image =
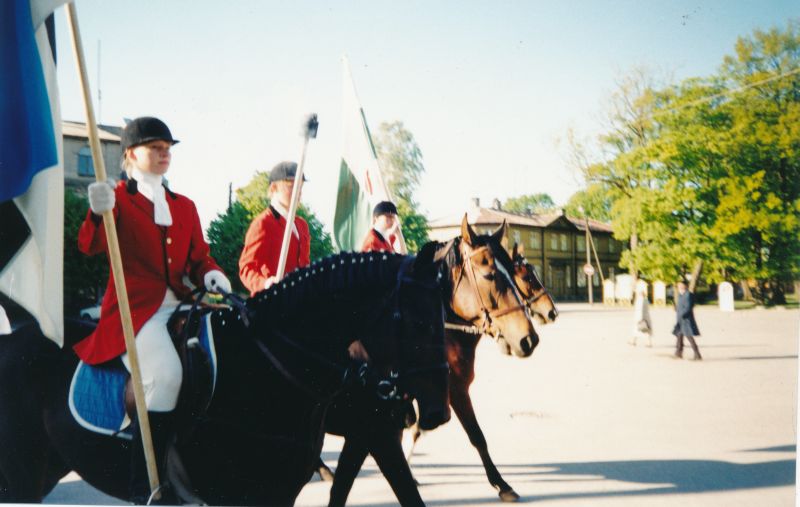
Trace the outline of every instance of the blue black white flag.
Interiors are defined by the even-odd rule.
[[[61,120],[55,66],[55,41],[52,11],[66,0],[1,0],[0,5],[0,218],[0,301],[7,319],[0,328],[14,330],[34,318],[45,335],[59,344],[63,342],[63,225],[64,181],[62,160]]]

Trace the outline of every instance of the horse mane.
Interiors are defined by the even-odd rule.
[[[443,289],[445,292],[452,290],[452,285],[454,281],[452,278],[452,268],[460,265],[463,261],[459,247],[462,240],[462,236],[457,236],[452,241],[452,247],[447,251],[442,260],[440,271],[444,280]],[[489,246],[494,256],[506,269],[509,273],[513,273],[513,262],[510,255],[502,245],[492,243],[490,234],[476,234],[474,248]],[[444,248],[448,247],[449,243],[444,243],[436,241],[430,242],[435,245],[437,254]]]
[[[260,291],[247,301],[247,308],[268,322],[273,318],[282,318],[305,310],[307,305],[317,303],[330,304],[333,297],[363,292],[372,292],[381,291],[395,286],[400,265],[406,256],[381,252],[342,252],[317,261],[308,266],[291,272],[282,280],[268,289]]]

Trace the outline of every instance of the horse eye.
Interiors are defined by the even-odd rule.
[[[482,265],[488,265],[489,263],[489,262],[488,258],[484,257],[482,260]]]

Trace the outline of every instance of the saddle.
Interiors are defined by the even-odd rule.
[[[216,308],[206,306],[198,308],[193,305],[192,309],[177,309],[168,323],[169,332],[183,365],[183,379],[178,404],[175,411],[179,437],[187,438],[194,420],[205,412],[212,398],[215,384],[217,363],[213,335],[207,315]],[[118,357],[111,361],[98,365],[89,365],[80,361],[73,376],[69,396],[69,404],[72,415],[81,426],[94,432],[126,439],[131,439],[130,423],[136,412],[131,376]]]

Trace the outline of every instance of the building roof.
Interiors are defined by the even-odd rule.
[[[65,136],[77,138],[88,139],[88,135],[87,128],[85,123],[69,121],[62,121],[62,134]],[[121,139],[118,133],[121,132],[122,128],[111,126],[99,125],[98,127],[99,137],[101,141],[104,141],[120,143]]]
[[[473,225],[500,225],[504,220],[510,225],[514,225],[543,228],[549,226],[563,217],[575,226],[579,231],[585,231],[585,219],[567,216],[561,212],[546,214],[520,214],[492,208],[473,207],[466,212],[469,223]],[[429,225],[432,229],[448,227],[459,227],[463,218],[463,213],[450,215],[429,221]],[[589,227],[592,232],[603,232],[612,233],[613,230],[610,225],[593,219],[589,219]]]

